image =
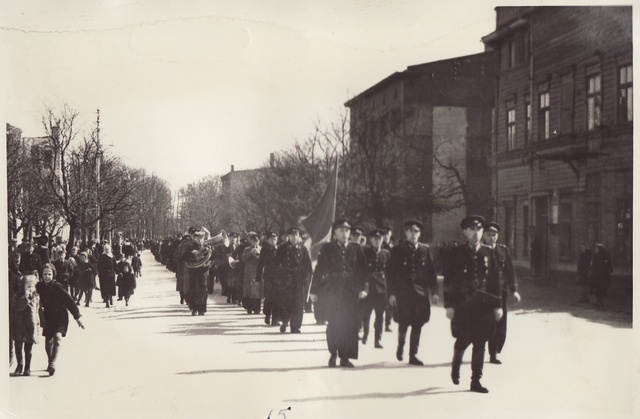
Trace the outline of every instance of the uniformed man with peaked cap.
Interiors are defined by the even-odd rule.
[[[509,248],[503,244],[497,243],[500,230],[499,224],[495,222],[487,222],[485,226],[483,239],[486,244],[491,247],[494,251],[500,279],[503,316],[497,324],[496,332],[492,338],[488,340],[488,345],[490,357],[490,363],[495,364],[503,364],[497,357],[497,354],[501,353],[503,347],[506,340],[507,324],[507,298],[510,294],[516,303],[521,300],[510,253]]]
[[[301,328],[303,317],[304,304],[306,297],[304,293],[305,286],[311,278],[312,268],[310,256],[307,249],[302,243],[300,235],[300,231],[298,227],[292,227],[287,230],[287,241],[280,246],[276,253],[276,258],[277,274],[280,280],[279,293],[279,306],[282,323],[280,327],[280,332],[284,333],[289,325],[291,333],[301,333]]]
[[[394,319],[399,323],[396,357],[400,362],[403,358],[403,352],[408,329],[411,325],[409,357],[409,364],[420,366],[424,364],[417,357],[422,326],[429,321],[431,312],[430,298],[435,305],[438,301],[437,288],[437,277],[429,246],[418,242],[424,225],[418,220],[409,220],[404,223],[405,236],[406,240],[392,248],[387,270],[387,281],[389,297],[389,303],[396,308]]]
[[[362,322],[363,330],[362,343],[366,344],[368,338],[372,311],[375,311],[374,329],[375,337],[374,344],[375,348],[382,348],[381,341],[385,308],[387,307],[387,292],[386,269],[389,259],[389,252],[382,248],[383,236],[384,233],[378,229],[373,229],[369,234],[370,245],[363,248],[365,254],[367,269],[366,284],[367,298],[360,300],[362,315]]]
[[[313,277],[310,296],[313,302],[319,301],[324,308],[328,323],[326,331],[328,349],[330,353],[329,368],[336,367],[336,359],[340,357],[340,366],[350,368],[354,367],[350,359],[358,359],[358,332],[360,320],[358,300],[367,297],[365,289],[366,265],[364,253],[360,245],[349,242],[351,223],[345,219],[338,219],[332,224],[333,240],[323,245],[320,251]]]
[[[451,320],[452,334],[456,339],[452,364],[451,377],[454,384],[459,384],[460,368],[465,350],[469,345],[473,344],[472,363],[471,392],[488,393],[488,389],[480,383],[483,371],[485,343],[494,335],[496,322],[502,317],[500,282],[493,250],[481,242],[485,220],[480,215],[470,215],[462,220],[461,227],[467,242],[453,248],[444,278],[444,302],[447,317]]]

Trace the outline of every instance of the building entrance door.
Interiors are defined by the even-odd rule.
[[[534,224],[534,235],[531,246],[531,262],[532,272],[537,282],[544,283],[549,283],[548,239],[549,217],[548,213],[549,209],[547,195],[533,198]]]

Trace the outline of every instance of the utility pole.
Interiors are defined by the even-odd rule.
[[[100,111],[98,107],[97,112],[97,117],[96,140],[97,144],[96,173],[96,221],[95,228],[96,239],[99,243],[100,239],[100,186],[100,170],[102,155],[100,140]]]

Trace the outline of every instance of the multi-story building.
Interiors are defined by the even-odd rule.
[[[494,100],[494,62],[492,52],[481,53],[412,66],[401,72],[396,72],[353,98],[344,105],[350,109],[350,133],[352,148],[372,161],[372,168],[361,176],[380,182],[378,189],[370,193],[373,197],[380,196],[380,203],[372,202],[371,207],[379,213],[371,215],[372,221],[392,224],[397,233],[401,231],[402,219],[418,217],[424,224],[423,239],[430,242],[460,240],[459,220],[468,213],[479,213],[490,217],[492,209],[490,164],[491,144],[491,110]],[[388,155],[395,152],[402,157],[397,161],[390,161]]]
[[[497,7],[497,29],[482,39],[487,48],[494,51],[497,71],[494,122],[494,147],[495,169],[493,182],[497,219],[503,227],[502,238],[511,247],[516,265],[542,282],[571,278],[575,272],[580,243],[586,242],[593,250],[594,243],[601,242],[611,252],[614,263],[614,273],[630,279],[632,258],[633,85],[632,70],[632,11],[630,7]]]

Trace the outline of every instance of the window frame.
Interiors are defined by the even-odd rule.
[[[633,63],[629,63],[624,65],[618,66],[617,71],[617,119],[618,123],[633,123]],[[626,78],[623,82],[621,70],[627,69],[626,74],[625,73]],[[623,106],[622,99],[625,96],[627,103]],[[625,91],[625,95],[621,95],[622,91]],[[626,79],[630,76],[631,80]]]
[[[506,147],[507,151],[511,151],[516,149],[516,112],[515,99],[511,99],[505,102],[506,118]]]
[[[587,112],[587,130],[592,131],[602,126],[602,89],[602,74],[599,72],[594,72],[587,75],[586,80],[586,98],[587,104],[586,108]]]
[[[550,96],[549,81],[538,85],[538,140],[540,141],[549,140],[551,131],[550,124],[550,112],[551,108],[550,103]]]

